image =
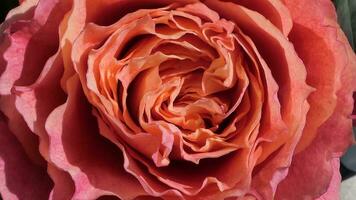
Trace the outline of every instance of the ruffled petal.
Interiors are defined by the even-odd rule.
[[[2,95],[7,95],[1,97],[1,109],[8,118],[8,124],[10,129],[22,144],[30,158],[35,162],[43,166],[47,166],[49,176],[54,180],[54,188],[51,192],[51,197],[56,199],[66,198],[70,198],[72,186],[71,180],[66,173],[53,166],[48,158],[48,138],[44,128],[44,124],[47,116],[63,99],[63,93],[57,86],[62,72],[62,68],[61,56],[55,52],[58,47],[58,34],[57,28],[65,13],[70,8],[70,1],[32,1],[30,0],[23,3],[17,8],[10,12],[6,20],[1,28],[5,29],[3,48],[2,47],[4,61],[0,63],[4,70],[0,78],[1,91]]]
[[[102,195],[114,195],[124,199],[130,199],[136,196],[145,194],[140,184],[129,174],[123,170],[123,159],[120,152],[103,138],[99,136],[98,130],[89,105],[87,103],[82,93],[78,78],[74,77],[68,80],[68,99],[66,103],[58,107],[51,113],[46,122],[46,129],[49,135],[49,159],[61,169],[68,172],[73,180],[75,185],[75,190],[72,198],[77,199],[92,199],[100,197]],[[76,148],[80,146],[80,149]]]
[[[333,174],[327,190],[323,195],[317,198],[317,200],[332,200],[339,199],[340,197],[340,191],[341,179],[341,175],[339,170],[340,164],[340,159],[338,158],[333,158],[331,162],[332,162],[332,164]]]
[[[309,71],[307,79],[317,90],[310,96],[309,100],[312,108],[307,116],[307,125],[298,147],[299,152],[295,155],[287,177],[278,188],[277,197],[282,199],[287,197],[290,198],[292,193],[294,199],[300,199],[306,196],[316,198],[325,193],[332,178],[333,170],[332,163],[334,158],[340,157],[347,147],[352,141],[352,123],[350,117],[352,111],[353,103],[352,94],[355,90],[356,61],[355,56],[346,38],[339,27],[337,23],[335,11],[331,2],[322,0],[310,2],[311,1],[285,1],[295,21],[295,26],[291,33],[291,39],[295,44],[297,51],[305,62]],[[317,46],[317,51],[312,49]],[[306,167],[306,163],[311,167]],[[323,72],[323,76],[319,75]]]
[[[1,43],[0,52],[4,60],[1,64],[0,68],[1,73],[0,80],[0,93],[3,95],[7,95],[11,93],[11,88],[15,85],[24,85],[33,83],[43,68],[37,66],[43,66],[47,59],[54,54],[58,47],[58,30],[57,28],[65,13],[69,8],[70,4],[69,1],[62,1],[58,2],[48,1],[42,1],[34,8],[30,7],[25,11],[30,13],[21,18],[16,18],[16,11],[13,16],[9,14],[9,19],[0,27],[5,29],[3,38],[4,42]],[[20,10],[28,4],[24,2],[18,9]]]
[[[309,4],[305,1],[258,0],[254,2],[243,0],[205,1],[191,0],[176,1],[170,0],[92,0],[64,1],[27,0],[8,14],[6,21],[1,25],[0,48],[0,108],[7,122],[0,122],[0,129],[6,130],[4,136],[10,141],[0,152],[12,151],[16,143],[20,147],[17,154],[29,168],[16,167],[19,171],[28,170],[32,181],[41,174],[46,183],[36,185],[35,190],[44,186],[44,196],[54,199],[106,199],[110,198],[131,199],[220,199],[242,197],[238,199],[269,199],[299,198],[310,197],[324,199],[336,198],[340,177],[337,171],[339,157],[351,140],[350,117],[353,102],[350,95],[355,89],[355,56],[338,26],[332,4],[324,0],[318,0]],[[11,198],[21,195],[6,176],[14,172],[4,169],[1,175],[0,190]],[[10,166],[12,160],[0,155],[0,165]],[[26,194],[37,195],[24,184]],[[306,163],[317,165],[319,169],[306,167]],[[310,10],[306,15],[304,9]],[[18,141],[13,143],[11,137]]]
[[[9,129],[6,124],[5,118],[1,115],[0,128],[0,190],[1,194],[4,199],[44,199],[48,198],[53,184],[46,171],[45,167],[36,165],[29,160],[21,145],[13,134]]]
[[[270,21],[287,37],[289,33],[292,28],[293,23],[288,9],[281,1],[277,0],[260,0],[256,1],[242,0],[222,0],[225,1],[229,1],[255,11],[259,13],[269,20]]]
[[[242,6],[228,2],[210,1],[206,1],[207,5],[211,8],[219,12],[222,16],[235,22],[241,29],[246,34],[250,37],[265,60],[269,67],[275,80],[279,86],[278,99],[281,105],[282,120],[286,123],[287,129],[280,131],[278,137],[274,138],[266,137],[264,142],[263,132],[262,134],[260,147],[268,153],[263,157],[266,161],[255,167],[255,171],[251,191],[251,195],[261,198],[269,199],[273,197],[278,184],[287,174],[287,170],[292,160],[294,149],[302,133],[305,122],[305,116],[309,108],[306,99],[312,90],[305,82],[306,78],[306,72],[305,67],[295,51],[293,46],[277,28],[261,15]]]

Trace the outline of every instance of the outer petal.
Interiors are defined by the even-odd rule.
[[[297,52],[306,64],[309,73],[307,80],[318,90],[308,98],[312,108],[307,117],[307,124],[298,151],[304,150],[296,155],[295,155],[287,177],[281,184],[277,191],[277,199],[292,199],[315,198],[325,193],[329,185],[333,173],[332,164],[332,158],[340,156],[345,149],[352,141],[350,113],[351,114],[353,104],[352,93],[355,89],[356,83],[356,61],[355,56],[344,35],[337,24],[335,11],[330,1],[325,0],[307,1],[308,0],[296,1],[290,0],[285,2],[291,12],[295,25],[291,33],[290,39],[294,42]],[[316,52],[314,47],[319,47]],[[310,52],[312,47],[315,52]],[[308,163],[308,168],[305,163]]]
[[[255,171],[251,190],[251,194],[262,199],[272,199],[276,190],[277,184],[287,175],[287,169],[290,164],[295,147],[301,135],[305,122],[305,116],[309,108],[306,98],[310,94],[311,88],[305,83],[306,75],[305,67],[297,55],[292,45],[278,29],[260,14],[252,11],[236,4],[219,2],[220,1],[206,0],[208,6],[220,12],[224,18],[233,20],[242,30],[245,33],[250,36],[271,70],[273,76],[280,87],[278,94],[278,98],[281,104],[281,109],[282,117],[288,127],[288,131],[282,132],[271,142],[261,142],[263,150],[271,152],[266,161],[259,166]]]
[[[38,0],[29,0],[17,7],[9,11],[7,15],[5,20],[1,26],[1,30],[3,30],[9,26],[7,25],[9,25],[15,21],[22,20],[26,20],[30,19],[33,15],[33,13],[34,9],[38,2]]]
[[[87,24],[89,22],[100,25],[107,25],[113,23],[124,16],[131,11],[148,8],[164,6],[176,2],[172,0],[158,0],[154,1],[148,0],[138,0],[134,1],[130,0],[94,0],[88,1],[82,0],[78,0],[73,2],[73,6],[71,10],[65,17],[60,26],[60,45],[63,51],[64,63],[65,70],[63,79],[61,83],[63,88],[66,88],[65,80],[69,78],[74,72],[73,66],[71,58],[72,48],[73,43],[84,28]],[[178,2],[183,4],[196,2],[199,0],[182,0]]]
[[[326,192],[320,197],[316,200],[335,200],[339,198],[340,184],[341,180],[341,176],[339,171],[340,163],[340,159],[338,158],[333,158],[332,163],[333,173],[332,178],[330,182],[329,186]]]
[[[0,178],[0,190],[1,194],[4,199],[43,199],[48,198],[52,185],[52,183],[46,172],[45,168],[34,165],[28,158],[21,145],[10,131],[6,125],[4,117],[0,116]]]
[[[32,160],[38,163],[39,158],[34,158],[33,152],[30,152],[33,147],[34,140],[38,140],[36,136],[31,134],[29,130],[34,131],[35,126],[35,121],[37,120],[36,113],[28,113],[20,108],[37,109],[31,107],[34,103],[32,96],[24,95],[27,101],[27,105],[18,104],[15,89],[16,86],[23,86],[31,84],[36,80],[48,58],[54,53],[57,47],[58,34],[56,34],[56,26],[58,27],[59,22],[67,8],[69,4],[64,1],[60,3],[53,1],[42,1],[35,7],[36,1],[30,0],[10,12],[5,22],[1,25],[0,29],[5,29],[0,39],[0,94],[2,95],[0,101],[0,107],[3,112],[9,119],[9,128],[17,137]],[[27,116],[23,124],[22,112]],[[47,107],[47,105],[40,105],[41,108]],[[26,119],[34,117],[32,120],[26,120]]]
[[[123,170],[123,160],[121,152],[99,135],[98,128],[92,115],[90,106],[87,102],[82,91],[78,77],[75,76],[68,80],[67,88],[69,93],[67,102],[54,110],[47,119],[46,125],[46,129],[49,135],[50,144],[49,148],[50,158],[59,168],[68,172],[74,181],[75,189],[73,199],[94,199],[104,195],[114,195],[124,199],[131,199],[139,195],[146,194],[136,179]]]
[[[292,27],[292,20],[290,14],[288,10],[283,3],[278,0],[257,0],[253,1],[249,0],[228,0],[230,1],[240,5],[244,6],[261,14],[271,21],[275,26],[283,32],[283,34],[287,36],[289,33]]]
[[[64,15],[69,9],[70,5],[70,1],[49,1],[27,0],[9,13],[6,20],[1,26],[4,31],[2,36],[0,50],[0,70],[1,74],[0,79],[0,94],[2,95],[0,101],[0,108],[8,119],[7,123],[12,133],[16,136],[31,160],[35,163],[48,168],[48,173],[54,182],[54,188],[51,194],[51,198],[58,199],[66,199],[71,195],[72,185],[71,180],[66,173],[57,169],[48,159],[48,138],[44,128],[44,124],[47,117],[53,108],[63,102],[63,93],[59,87],[59,78],[62,73],[62,58],[59,53],[49,59],[49,57],[54,54],[58,47],[58,26]],[[24,191],[29,188],[23,188]],[[41,154],[38,153],[39,148]],[[33,186],[26,186],[30,188]]]
[[[57,50],[58,44],[58,26],[60,21],[68,9],[70,3],[67,1],[40,1],[33,11],[33,6],[28,8],[26,7],[27,3],[21,4],[18,8],[8,15],[8,19],[1,25],[1,29],[4,34],[0,39],[1,43],[0,50],[1,57],[0,64],[0,70],[1,74],[0,79],[0,94],[7,95],[11,93],[10,90],[15,85],[23,85],[32,83],[40,73],[45,62]],[[24,17],[17,17],[17,13],[24,13]]]
[[[74,186],[73,182],[67,173],[58,169],[58,167],[54,166],[49,156],[49,140],[48,135],[45,129],[45,123],[49,115],[56,107],[64,102],[65,96],[60,87],[59,81],[63,71],[62,66],[62,58],[58,52],[54,56],[49,59],[37,81],[32,85],[13,88],[16,94],[15,101],[16,108],[23,117],[30,129],[39,137],[40,141],[39,148],[42,155],[48,162],[48,172],[55,184],[51,196],[55,199],[65,199],[70,198],[74,190]],[[16,121],[12,123],[16,125]]]

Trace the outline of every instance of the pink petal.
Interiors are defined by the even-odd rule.
[[[332,162],[332,164],[333,174],[328,188],[326,192],[316,200],[336,200],[340,198],[340,189],[341,177],[339,169],[340,165],[340,159],[338,158],[333,158],[331,162]]]
[[[308,79],[314,81],[321,77],[320,73],[330,70],[335,67],[335,73],[336,77],[329,84],[328,80],[321,80],[321,84],[331,85],[332,97],[319,97],[319,100],[336,100],[336,104],[316,104],[311,100],[311,107],[316,106],[329,106],[330,108],[320,107],[324,109],[333,109],[332,114],[320,127],[316,126],[317,132],[305,133],[301,140],[304,143],[303,148],[299,147],[302,151],[295,155],[287,177],[279,186],[277,192],[277,199],[302,199],[306,197],[317,198],[326,192],[332,178],[333,172],[333,158],[339,158],[352,141],[352,124],[349,116],[351,115],[353,104],[352,93],[355,89],[356,83],[356,58],[344,35],[339,27],[337,23],[335,11],[331,2],[326,0],[308,1],[285,1],[290,10],[296,24],[296,29],[291,31],[291,38],[297,34],[305,35],[294,42],[298,51],[303,50],[304,47],[324,45],[324,47],[317,49],[322,52],[313,57],[308,57],[301,51],[300,56],[305,59],[307,66],[312,63],[315,66],[309,66],[310,70],[317,70],[311,68],[320,65],[320,70],[315,72],[316,78],[311,77]],[[333,59],[334,65],[329,66],[324,64],[325,54],[322,53],[327,53],[329,59]],[[307,123],[315,123],[312,121],[307,119]],[[325,77],[330,77],[326,74],[321,74]],[[303,43],[302,38],[308,40]],[[321,94],[327,94],[324,90]],[[314,111],[319,113],[321,109]],[[295,34],[294,31],[301,31]],[[310,120],[310,114],[307,115]],[[324,121],[320,120],[319,124]],[[321,117],[325,118],[324,114]]]
[[[0,190],[1,194],[4,199],[44,199],[48,198],[51,188],[53,184],[51,180],[47,175],[46,168],[33,164],[28,158],[21,145],[17,140],[15,136],[11,133],[6,124],[4,117],[1,116],[0,127]]]
[[[46,122],[46,129],[49,135],[50,145],[49,147],[50,159],[61,169],[68,172],[73,180],[75,185],[74,199],[90,199],[97,198],[102,195],[106,195],[113,194],[121,198],[126,199],[134,198],[135,196],[145,194],[141,186],[135,178],[134,178],[123,169],[123,159],[121,151],[100,136],[94,118],[91,113],[91,107],[87,102],[82,92],[78,77],[72,77],[68,82],[67,88],[69,93],[67,102],[57,108],[51,113]]]
[[[251,194],[258,197],[268,199],[273,198],[275,192],[278,184],[287,174],[287,169],[292,159],[294,149],[301,135],[305,122],[305,116],[309,108],[306,98],[312,90],[305,82],[306,74],[305,66],[298,57],[291,43],[285,37],[280,30],[268,21],[265,17],[258,13],[236,4],[210,0],[212,1],[206,1],[209,7],[219,12],[222,16],[235,22],[241,29],[246,34],[250,37],[270,68],[273,76],[279,86],[278,99],[281,104],[281,111],[283,120],[287,126],[287,131],[277,132],[280,135],[272,141],[262,142],[262,153],[266,148],[269,152],[266,162],[262,162],[260,166],[256,168],[251,189]]]
[[[292,20],[290,14],[288,10],[284,4],[278,0],[253,0],[255,1],[247,0],[230,0],[230,1],[243,6],[247,8],[255,11],[259,13],[265,17],[275,25],[283,34],[287,36],[289,33],[292,27]]]
[[[0,54],[3,56],[4,60],[0,60],[0,70],[1,74],[0,79],[0,95],[10,94],[11,88],[15,85],[24,85],[33,83],[41,71],[44,64],[49,57],[54,54],[58,47],[58,29],[59,23],[62,19],[65,12],[69,10],[69,3],[66,1],[56,2],[58,1],[41,1],[34,10],[26,7],[27,3],[21,4],[14,14],[10,14],[9,17],[2,26],[4,29],[4,42],[1,43],[0,50]],[[25,18],[17,18],[16,12],[20,12],[23,7],[27,8]],[[27,12],[33,13],[33,17],[29,14]]]

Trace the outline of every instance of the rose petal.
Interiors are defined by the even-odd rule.
[[[12,22],[9,18],[10,25],[5,31],[5,37],[9,42],[9,46],[2,42],[1,52],[8,67],[0,66],[5,68],[0,77],[0,92],[2,95],[9,94],[12,86],[16,83],[16,85],[31,84],[36,78],[41,71],[42,68],[37,66],[43,66],[47,58],[55,52],[58,45],[58,40],[57,27],[64,14],[69,8],[69,3],[66,1],[57,2],[47,1],[41,1],[36,7],[33,18]],[[25,4],[21,4],[20,7],[25,7]],[[6,22],[4,26],[6,28]],[[36,49],[42,49],[39,51]]]
[[[255,195],[268,199],[273,198],[278,182],[283,179],[287,172],[286,170],[290,163],[295,146],[301,135],[305,122],[305,116],[309,108],[306,98],[312,90],[310,87],[305,84],[306,74],[305,67],[294,50],[292,45],[278,29],[274,26],[265,18],[259,14],[239,5],[227,2],[211,1],[206,1],[207,5],[211,8],[219,12],[222,16],[235,22],[241,30],[253,40],[257,48],[268,65],[271,69],[272,74],[277,83],[280,87],[278,95],[281,106],[282,119],[284,120],[288,128],[288,132],[281,132],[280,136],[272,142],[267,141],[262,143],[268,148],[272,147],[276,153],[271,155],[270,160],[263,166],[261,171],[257,171],[258,174],[252,179],[254,181],[252,190]],[[284,144],[280,149],[277,148]]]
[[[68,173],[62,170],[51,164],[49,164],[47,170],[48,173],[54,183],[49,199],[71,199],[74,193],[74,183],[72,179]]]
[[[328,188],[326,192],[321,196],[316,200],[332,200],[339,199],[340,197],[340,193],[341,177],[339,169],[340,165],[340,159],[338,158],[333,158],[331,162],[332,162],[332,164],[333,174]]]
[[[0,81],[1,94],[12,94],[6,97],[2,95],[1,102],[1,107],[9,119],[9,126],[13,132],[20,140],[27,152],[31,149],[38,152],[38,142],[35,148],[30,142],[38,138],[29,130],[36,131],[39,135],[43,136],[39,129],[42,119],[42,127],[44,124],[43,117],[45,117],[44,111],[48,108],[47,103],[42,103],[40,111],[36,110],[38,107],[35,103],[40,101],[34,101],[34,94],[30,88],[24,89],[27,92],[19,98],[13,87],[16,85],[25,85],[33,83],[41,72],[44,64],[49,56],[53,54],[57,47],[58,43],[58,34],[56,34],[56,28],[64,14],[69,8],[69,4],[66,0],[61,2],[45,1],[40,2],[29,0],[14,10],[10,12],[5,22],[1,28],[6,28],[5,42],[1,44],[4,45],[1,51],[4,57],[4,65],[1,64],[5,71],[1,74]],[[41,155],[45,156],[47,152],[45,138],[41,137],[40,142]],[[51,178],[56,178],[55,171],[57,170],[52,170]],[[23,115],[27,125],[23,121],[22,117]],[[39,160],[43,163],[42,158],[36,158]],[[51,163],[47,165],[50,168]],[[55,187],[59,184],[55,183]],[[51,67],[51,62],[48,66]],[[22,188],[25,190],[29,188]]]
[[[58,87],[54,86],[59,84],[59,78],[61,74],[61,58],[57,54],[46,64],[45,69],[38,80],[32,85],[27,87],[23,86],[14,88],[14,95],[1,97],[1,108],[9,119],[8,124],[10,128],[16,136],[22,143],[27,151],[28,151],[31,159],[34,151],[36,159],[41,165],[44,165],[43,158],[50,162],[48,158],[48,138],[44,128],[44,124],[47,116],[51,110],[57,103],[62,101],[63,97],[61,92],[58,93]],[[63,198],[70,198],[70,194],[65,191],[72,188],[71,184],[63,172],[58,171],[58,169],[53,167],[49,162],[48,167],[50,177],[54,180],[54,195],[55,197],[59,196]],[[60,185],[62,183],[57,183],[58,177],[67,184],[64,185]],[[37,134],[39,138],[40,144],[37,143],[38,137],[34,134]],[[39,148],[41,153],[42,157],[40,157],[38,150]],[[32,140],[36,141],[35,144],[31,144]],[[61,191],[63,186],[65,190]]]
[[[48,172],[55,183],[51,198],[77,198],[96,198],[102,195],[114,195],[121,198],[144,197],[147,193],[164,198],[188,198],[197,195],[212,199],[221,199],[246,194],[252,181],[252,188],[248,197],[273,198],[277,185],[285,176],[296,144],[300,138],[309,106],[305,100],[311,90],[305,83],[304,66],[297,57],[292,47],[282,34],[288,35],[291,28],[291,19],[286,7],[274,0],[262,1],[257,5],[246,1],[240,1],[245,7],[218,1],[205,1],[216,10],[224,8],[223,15],[233,19],[251,39],[241,32],[240,44],[249,55],[254,65],[248,67],[238,78],[248,77],[249,81],[237,82],[232,63],[224,50],[233,50],[236,44],[226,37],[217,34],[211,37],[211,32],[225,31],[230,34],[235,24],[225,20],[219,20],[218,14],[198,2],[173,13],[180,17],[170,19],[184,31],[174,31],[169,25],[146,30],[153,32],[163,40],[169,40],[165,35],[182,40],[178,42],[155,40],[156,48],[142,48],[132,51],[123,50],[123,55],[136,55],[154,52],[148,59],[132,59],[128,67],[118,74],[120,82],[113,76],[118,68],[116,60],[117,49],[121,50],[125,40],[118,39],[128,30],[130,36],[140,33],[141,29],[119,29],[107,25],[124,15],[129,16],[120,21],[129,24],[135,17],[126,13],[143,3],[149,7],[163,6],[174,2],[169,0],[161,0],[156,3],[123,1],[84,1],[76,1],[73,9],[65,17],[60,26],[60,50],[52,57],[46,60],[55,50],[56,43],[40,44],[45,53],[36,55],[25,48],[37,39],[57,41],[56,24],[61,17],[61,9],[67,9],[71,1],[57,2],[59,14],[51,11],[57,7],[41,2],[34,12],[34,19],[38,18],[38,26],[33,26],[34,21],[3,25],[8,32],[0,49],[6,55],[0,61],[0,93],[10,95],[1,98],[1,108],[9,119],[10,128],[25,147],[26,153],[35,161],[42,162],[36,149],[37,139],[26,135],[31,130],[40,137],[40,152],[48,162]],[[230,126],[221,138],[203,129],[187,136],[177,126],[157,120],[157,116],[172,123],[193,130],[206,122],[194,123],[194,113],[215,113],[213,122],[219,124],[224,111],[214,99],[202,98],[180,112],[189,114],[189,118],[175,118],[170,115],[179,113],[170,104],[167,110],[160,95],[165,95],[173,102],[180,91],[188,90],[182,82],[170,82],[162,87],[160,72],[155,65],[174,60],[180,61],[192,59],[185,65],[193,64],[197,46],[181,43],[186,30],[196,34],[201,24],[200,16],[204,20],[220,23],[206,26],[202,34],[209,44],[217,48],[220,57],[211,64],[203,78],[204,85],[201,93],[210,94],[238,85],[244,96],[233,95],[236,100],[227,115],[233,114],[235,128]],[[334,128],[346,133],[349,120],[336,120],[348,117],[348,109],[351,101],[347,94],[354,89],[354,69],[338,67],[328,70],[326,79],[315,78],[320,69],[309,67],[307,79],[319,92],[308,99],[314,107],[308,115],[307,130],[298,147],[302,152],[296,156],[296,163],[291,168],[291,173],[298,174],[303,161],[317,162],[304,154],[322,154],[323,172],[327,173],[337,168],[335,164],[349,138],[349,134],[336,139],[334,144],[326,136],[331,137],[335,133],[320,135],[315,130],[336,110],[334,114],[319,130]],[[222,157],[224,170],[205,161],[199,164],[202,168],[195,168],[193,164],[183,165],[187,171],[176,171],[174,163],[168,166],[170,155],[198,163],[203,158]],[[301,42],[297,49],[308,66],[316,66],[313,59],[332,54],[327,48],[319,53]],[[29,0],[7,17],[9,22],[18,20],[16,13],[24,12],[24,18],[31,19],[33,1]],[[64,99],[59,84],[62,57],[65,68],[61,83],[69,97],[66,103],[60,106]],[[321,180],[316,196],[323,193],[330,176],[314,178],[316,182]],[[339,181],[334,171],[334,178],[323,198],[334,197],[335,183]],[[299,34],[309,32],[295,24],[290,38],[298,41]],[[140,21],[144,30],[153,22],[164,22],[167,18],[153,19]],[[355,66],[355,57],[350,48],[346,47],[350,66]],[[139,85],[138,95],[134,97],[127,95],[132,89],[131,82]],[[141,79],[135,79],[136,73],[133,66],[143,68]],[[51,87],[55,88],[53,101],[45,101]],[[338,102],[317,101],[318,98],[329,99],[335,96],[339,97]],[[90,113],[93,104],[100,130],[96,126],[95,119]],[[17,50],[23,55],[24,59],[17,60],[12,58]],[[27,56],[34,57],[28,68],[22,68],[26,63]],[[335,28],[342,45],[347,41]],[[128,190],[123,191],[117,186],[129,183]],[[214,58],[214,52],[207,50],[201,53]],[[338,90],[342,81],[352,85]],[[307,147],[315,136],[320,141],[311,143],[314,147]],[[320,108],[323,112],[323,118],[314,113]],[[268,47],[272,46],[278,52],[272,55]],[[333,66],[333,59],[328,59],[325,65]],[[329,149],[323,151],[319,145],[329,145]],[[109,145],[102,135],[118,146]],[[122,47],[106,47],[111,42]],[[338,47],[335,54],[346,55]],[[131,107],[139,119],[132,118]],[[233,138],[231,144],[220,139]],[[222,156],[228,153],[234,158],[226,159]],[[197,81],[187,79],[183,80],[196,85]],[[231,133],[237,130],[240,134],[234,138]],[[31,76],[23,76],[28,70],[32,70]],[[146,94],[156,91],[157,95],[153,97]],[[186,146],[197,154],[187,153]],[[239,146],[245,146],[239,151],[232,153]],[[115,13],[118,6],[125,9]],[[88,29],[94,32],[85,37]],[[35,65],[46,67],[34,70]],[[290,182],[294,183],[304,179],[295,180],[291,178]],[[198,68],[205,63],[197,61]],[[5,81],[7,76],[11,78],[9,84]],[[200,74],[192,79],[201,80]],[[307,173],[317,173],[306,168]],[[144,40],[143,46],[152,41]],[[324,46],[315,42],[315,47]],[[243,112],[235,115],[234,110]],[[84,147],[78,151],[77,145]],[[183,70],[174,73],[187,73]],[[51,84],[50,79],[58,80]],[[141,14],[148,10],[139,10]],[[257,123],[262,120],[262,127]],[[281,104],[272,102],[280,100]],[[99,147],[93,151],[92,146]],[[111,70],[103,70],[107,66]],[[322,81],[330,81],[330,85]],[[206,15],[200,14],[201,9]],[[277,124],[272,123],[275,118]]]
[[[0,100],[0,108],[2,112],[8,119],[8,126],[11,131],[16,137],[19,143],[21,143],[26,153],[31,160],[35,163],[39,165],[45,165],[45,163],[39,152],[38,148],[39,142],[38,138],[36,135],[32,134],[31,130],[30,130],[20,114],[17,110],[14,103],[15,99],[14,96],[8,96],[6,97],[2,96]]]
[[[0,127],[0,190],[1,194],[4,199],[44,199],[48,198],[51,189],[53,184],[47,174],[46,168],[33,164],[28,158],[26,154],[22,148],[20,144],[8,128],[6,124],[5,120],[3,116],[1,116]]]
[[[283,3],[278,0],[259,0],[255,1],[245,0],[230,0],[230,1],[243,6],[252,10],[256,11],[261,14],[266,18],[270,20],[285,36],[287,36],[292,28],[293,23],[289,12],[285,5],[283,5]]]
[[[337,24],[336,16],[334,8],[331,2],[323,0],[313,1],[298,1],[298,4],[292,1],[286,1],[287,5],[291,11],[292,15],[296,20],[298,31],[308,31],[306,39],[310,39],[305,44],[298,39],[296,48],[303,49],[303,45],[298,47],[298,44],[316,46],[324,44],[323,48],[318,50],[321,54],[325,53],[330,55],[329,59],[334,59],[335,65],[330,67],[336,67],[335,81],[331,83],[331,88],[336,87],[333,91],[333,96],[337,101],[332,116],[327,119],[318,129],[316,133],[312,133],[314,138],[311,143],[306,149],[295,155],[287,177],[280,185],[277,192],[277,198],[300,199],[305,197],[316,198],[320,196],[326,192],[328,187],[334,187],[329,184],[332,178],[333,168],[333,158],[337,158],[344,152],[346,148],[352,141],[352,124],[349,117],[352,111],[353,102],[352,93],[355,89],[356,63],[355,55],[348,43],[346,38]],[[306,59],[307,64],[310,62],[315,64],[321,61],[320,65],[324,68],[325,66],[323,61],[325,56],[322,55],[323,59],[312,60],[311,58]],[[310,167],[305,167],[307,162]],[[306,16],[300,19],[300,15]],[[327,44],[322,42],[327,40]],[[320,106],[330,106],[328,104]],[[314,78],[310,80],[319,80]],[[312,167],[313,166],[318,166],[318,168]]]
[[[13,23],[17,21],[23,20],[26,21],[32,18],[33,16],[35,7],[38,3],[38,0],[28,0],[27,2],[16,7],[9,11],[4,22],[2,22],[1,27],[0,29],[3,30],[7,29]]]
[[[344,83],[340,82],[341,74],[346,65],[352,66],[355,59],[350,50],[337,23],[336,17],[336,13],[332,4],[321,0],[307,6],[301,10],[301,6],[308,3],[298,2],[298,5],[293,2],[285,1],[292,14],[295,24],[289,38],[293,42],[298,54],[305,64],[307,69],[307,83],[316,89],[308,98],[311,108],[308,113],[306,126],[301,139],[297,147],[297,152],[302,151],[305,147],[309,145],[316,135],[318,127],[326,121],[332,114],[335,108],[337,101],[336,94],[340,87],[344,87]],[[317,6],[317,11],[311,12],[301,18],[297,16],[306,9],[315,10]],[[320,76],[320,71],[323,71],[323,76]],[[347,52],[352,55],[347,55]]]
[[[177,2],[172,0],[158,0],[153,2],[149,0],[139,0],[135,1],[125,0],[94,0],[90,1],[90,3],[84,0],[73,1],[73,7],[70,13],[66,15],[66,16],[61,23],[60,28],[60,45],[63,51],[64,62],[65,72],[61,83],[63,88],[67,87],[66,86],[65,81],[73,74],[74,70],[72,60],[71,61],[72,46],[74,42],[77,37],[85,27],[87,22],[91,22],[99,25],[103,25],[112,24],[113,21],[117,21],[123,17],[131,11],[139,9],[166,6]],[[181,4],[185,4],[197,2],[199,0],[182,0],[178,2]]]
[[[48,151],[49,145],[48,136],[44,126],[48,116],[53,109],[64,101],[64,94],[59,85],[59,81],[63,71],[62,66],[62,57],[57,53],[49,59],[39,77],[34,84],[27,86],[15,87],[14,89],[16,97],[15,98],[15,105],[17,110],[22,116],[33,133],[39,136],[40,142],[39,147],[41,154],[48,162],[49,173],[55,184],[52,195],[55,197],[59,196],[63,198],[70,198],[74,187],[70,178],[66,173],[53,166],[51,161],[48,156]],[[8,123],[16,125],[13,127],[18,127],[19,121],[9,121],[13,123]],[[60,185],[65,181],[66,185]]]
[[[123,166],[123,159],[120,152],[103,138],[100,137],[93,117],[90,108],[83,95],[78,77],[75,76],[68,80],[67,88],[69,93],[67,102],[54,110],[48,118],[46,124],[46,129],[49,135],[50,144],[49,148],[50,158],[58,167],[68,172],[71,176],[75,185],[74,199],[88,199],[97,198],[102,195],[112,194],[125,199],[135,198],[135,196],[145,194],[140,184],[129,174],[124,171]],[[80,149],[76,148],[80,146]]]

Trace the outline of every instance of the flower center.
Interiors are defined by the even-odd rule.
[[[209,129],[215,131],[219,129],[221,123],[233,112],[235,100],[242,94],[234,94],[238,77],[236,68],[242,68],[242,57],[232,33],[234,24],[225,20],[207,21],[179,10],[154,12],[151,17],[146,17],[136,21],[136,29],[140,29],[141,24],[151,24],[155,34],[150,34],[150,31],[139,32],[127,42],[126,52],[121,52],[124,56],[118,60],[122,69],[119,77],[126,78],[131,77],[127,101],[130,113],[135,119],[137,115],[140,123],[150,123],[161,120],[175,125],[185,131],[194,131],[201,128]]]
[[[246,53],[246,41],[241,41],[241,33],[234,23],[220,18],[217,13],[200,4],[191,4],[184,7],[178,7],[173,5],[162,8],[150,10],[139,10],[126,16],[113,25],[106,27],[99,27],[103,35],[107,35],[104,41],[98,44],[98,48],[89,53],[87,78],[89,83],[88,88],[96,93],[97,97],[91,97],[93,103],[99,110],[101,115],[108,120],[113,127],[124,140],[132,143],[129,134],[137,136],[143,134],[149,134],[161,143],[158,151],[159,155],[147,155],[152,157],[159,156],[154,159],[157,165],[167,165],[166,161],[172,151],[179,154],[172,157],[198,162],[201,158],[214,157],[226,154],[237,149],[246,140],[240,139],[241,143],[237,144],[229,141],[239,133],[243,138],[256,128],[259,115],[256,111],[260,109],[262,101],[260,73],[256,63],[251,63],[251,55]],[[202,16],[197,8],[205,9]],[[191,157],[190,153],[202,153]],[[211,155],[206,152],[217,151]]]

